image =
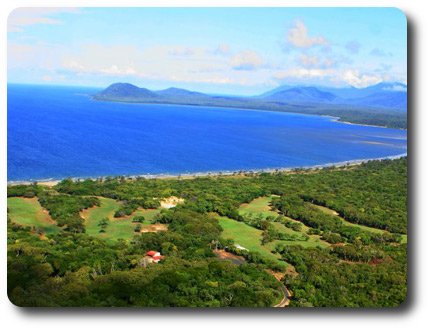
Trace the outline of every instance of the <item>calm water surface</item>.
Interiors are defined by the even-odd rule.
[[[8,85],[8,181],[59,179],[69,177],[92,177],[114,175],[170,174],[282,168],[308,166],[353,160],[385,157],[407,153],[407,131],[338,123],[327,117],[261,111],[203,107],[114,103],[94,101],[87,95],[95,93],[98,89],[75,87],[53,87],[21,85]]]

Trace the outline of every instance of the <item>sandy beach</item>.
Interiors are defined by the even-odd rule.
[[[135,175],[125,176],[129,180],[133,180],[138,178],[153,179],[164,179],[168,180],[177,179],[192,179],[198,177],[219,177],[219,176],[236,178],[259,173],[275,173],[292,174],[298,170],[317,170],[329,167],[335,167],[337,168],[345,166],[350,166],[348,167],[356,166],[369,161],[375,160],[392,159],[396,159],[407,156],[407,153],[385,157],[369,159],[363,159],[346,161],[335,163],[329,163],[317,165],[292,168],[276,168],[266,169],[244,170],[213,171],[209,172],[186,173],[180,174],[151,174]],[[29,185],[37,182],[37,184],[52,187],[67,178],[64,179],[44,181],[19,181],[9,182],[6,184],[11,186],[15,185]],[[95,177],[85,178],[70,178],[74,181],[90,179],[94,180],[98,178]]]

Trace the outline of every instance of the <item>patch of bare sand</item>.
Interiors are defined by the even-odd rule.
[[[170,196],[172,197],[165,198],[162,200],[160,202],[161,207],[166,209],[175,207],[177,204],[182,203],[186,200],[183,199],[175,196]]]
[[[224,261],[225,260],[229,260],[237,264],[246,263],[246,261],[244,257],[233,254],[224,250],[213,250],[214,254],[218,257],[217,258]]]
[[[167,231],[168,229],[166,225],[162,224],[155,224],[148,226],[144,228],[140,231],[141,233],[150,232]]]

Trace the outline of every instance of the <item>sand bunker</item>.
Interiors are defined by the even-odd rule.
[[[162,208],[172,208],[176,206],[177,204],[182,203],[185,201],[184,199],[176,197],[177,196],[171,196],[160,201],[160,204]]]
[[[167,226],[163,224],[155,224],[144,228],[141,231],[141,233],[150,232],[167,231]]]

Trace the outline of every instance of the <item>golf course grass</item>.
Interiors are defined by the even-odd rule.
[[[42,208],[37,199],[35,198],[9,197],[11,198],[7,198],[7,205],[9,212],[9,216],[12,222],[16,223],[23,226],[28,226],[43,230],[45,234],[49,234],[58,232],[62,229],[57,226],[56,222],[51,219],[48,212]]]
[[[243,204],[239,207],[239,212],[241,215],[248,214],[258,215],[261,214],[265,217],[270,216],[280,216],[276,211],[272,211],[270,205],[273,196],[270,197],[261,197],[254,200],[251,203]],[[327,247],[331,245],[324,241],[317,235],[311,235],[309,241],[277,241],[271,242],[266,245],[270,250],[274,248],[278,242],[284,245],[300,245],[304,247],[316,247],[314,246]],[[296,235],[302,233],[306,234],[310,228],[299,221],[292,219],[288,217],[284,217],[294,222],[302,223],[302,227],[301,232],[297,232],[285,226],[281,223],[277,222],[272,222],[272,223],[276,230],[286,234],[294,234]]]
[[[271,211],[270,204],[272,198],[270,197],[260,197],[258,198],[253,200],[252,202],[240,205],[239,209],[239,213],[241,214],[252,213],[256,213],[261,214],[265,217],[270,216],[278,216],[279,214],[275,211]]]
[[[121,204],[115,200],[98,196],[101,202],[101,207],[94,207],[83,211],[81,215],[85,220],[86,232],[90,235],[105,239],[110,242],[115,242],[119,239],[130,240],[139,233],[134,231],[136,227],[137,223],[132,223],[133,218],[136,216],[145,216],[145,222],[141,223],[142,229],[151,225],[151,221],[160,210],[147,210],[139,209],[129,216],[120,218],[114,218],[114,214]],[[100,232],[101,228],[98,223],[105,217],[109,218],[109,223],[105,231],[106,232]]]
[[[114,218],[114,214],[121,204],[115,200],[110,198],[98,197],[101,202],[101,206],[84,210],[80,213],[81,217],[85,219],[86,233],[93,236],[105,239],[110,242],[115,242],[119,239],[131,240],[134,236],[139,234],[135,230],[137,223],[131,222],[135,216],[145,216],[145,221],[141,223],[142,230],[148,229],[152,226],[151,222],[155,216],[159,213],[159,210],[149,210],[139,209],[129,216],[120,218]],[[28,226],[43,230],[45,234],[56,233],[62,230],[50,217],[48,211],[43,209],[36,198],[11,197],[7,199],[8,210],[8,214],[12,222],[19,224],[23,226]],[[101,228],[99,225],[100,220],[106,217],[110,220],[105,232],[100,232]]]
[[[250,251],[259,252],[265,257],[272,260],[280,263],[285,266],[288,265],[286,262],[279,260],[278,256],[272,253],[270,247],[261,245],[261,239],[262,231],[255,228],[249,226],[242,222],[237,221],[226,217],[218,216],[219,223],[223,230],[221,236],[224,238],[229,238],[234,240],[236,244],[238,244],[246,248]]]

